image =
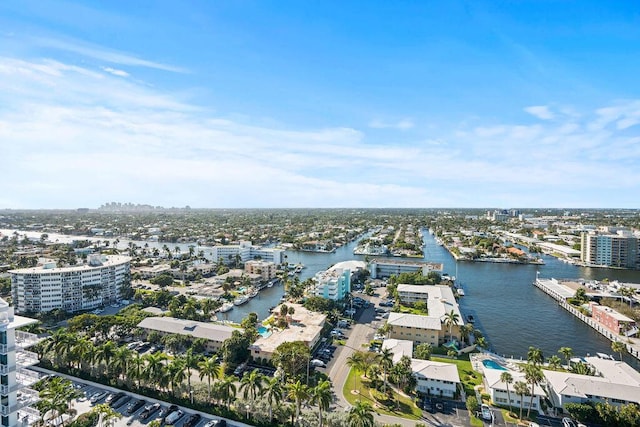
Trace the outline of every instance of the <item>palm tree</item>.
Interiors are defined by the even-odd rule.
[[[201,306],[201,310],[202,308],[203,315],[206,321],[210,320],[211,314],[212,310],[213,311],[216,304],[214,300],[209,298],[207,298],[202,301]]]
[[[309,398],[309,389],[307,385],[303,383],[298,379],[295,383],[291,383],[287,384],[287,397],[295,402],[296,408],[296,419],[300,416],[301,406],[303,402]]]
[[[445,314],[444,324],[448,327],[450,340],[452,339],[452,328],[454,324],[458,324],[460,317],[453,309],[451,311]]]
[[[118,372],[118,379],[121,375],[123,379],[125,378],[128,370],[129,364],[133,356],[133,351],[129,349],[125,346],[122,346],[116,349],[113,360],[113,366],[114,370]]]
[[[277,377],[270,377],[266,379],[266,385],[263,391],[264,395],[267,399],[269,404],[269,420],[272,421],[273,415],[273,406],[274,402],[278,402],[282,399],[283,389],[281,379]]]
[[[573,354],[572,348],[568,347],[561,347],[558,352],[563,355],[563,356],[565,359],[567,367],[569,367],[570,363],[570,360]]]
[[[508,399],[509,408],[511,408],[511,404],[510,391],[509,385],[513,383],[513,377],[510,372],[506,371],[500,375],[500,380],[506,384]]]
[[[520,395],[520,406],[519,419],[522,420],[522,412],[523,408],[524,396],[528,394],[530,392],[526,383],[522,381],[519,381],[514,384],[514,392]]]
[[[349,427],[374,427],[375,423],[374,416],[374,412],[373,408],[370,403],[356,400],[355,404],[350,410],[348,416]]]
[[[357,373],[362,371],[366,369],[366,366],[362,357],[361,352],[357,351],[352,354],[346,359],[346,364],[355,371],[354,374],[354,386],[353,390],[356,391],[357,389],[356,381],[357,379]]]
[[[460,328],[460,332],[461,340],[465,342],[468,342],[469,336],[473,333],[474,327],[472,324],[463,324]]]
[[[549,368],[556,370],[561,364],[561,359],[557,355],[553,355],[548,358],[548,364]]]
[[[237,390],[235,382],[239,379],[232,375],[230,376],[224,375],[222,379],[219,384],[221,397],[222,397],[226,404],[227,410],[229,410],[231,400],[235,398]]]
[[[200,360],[201,360],[201,356],[193,352],[192,349],[189,349],[182,358],[184,360],[184,364],[187,371],[188,391],[190,396],[192,396],[191,379],[191,369],[196,369]]]
[[[198,363],[199,375],[200,380],[206,377],[208,385],[208,398],[211,399],[211,380],[217,378],[220,372],[220,365],[215,357],[210,357],[210,358],[203,360]]]
[[[119,419],[123,415],[116,411],[108,404],[103,403],[97,405],[91,409],[90,413],[98,414],[100,422],[100,427],[109,426],[112,419]]]
[[[527,361],[536,366],[537,366],[541,365],[544,361],[544,357],[541,349],[531,346],[530,345],[527,355]]]
[[[82,393],[75,389],[69,380],[58,377],[54,377],[48,381],[47,386],[40,393],[40,397],[43,407],[43,414],[50,411],[54,416],[62,421],[62,416],[71,409],[71,402],[75,399],[80,397]]]
[[[251,400],[255,401],[257,393],[262,391],[264,377],[257,368],[248,373],[245,373],[241,380],[240,391],[243,391],[243,397],[246,399],[250,395]]]
[[[384,377],[383,389],[383,393],[386,393],[387,375],[388,370],[393,366],[393,357],[394,355],[390,348],[384,348],[378,355],[378,362],[382,368]]]
[[[143,378],[145,365],[145,360],[143,356],[136,352],[132,357],[128,364],[128,375],[133,381],[137,381],[137,387],[139,388]]]
[[[187,365],[186,359],[183,357],[179,357],[172,360],[167,366],[165,371],[169,384],[171,385],[172,393],[175,397],[176,388],[182,384],[184,380],[187,375],[185,372]]]
[[[151,383],[157,382],[162,378],[165,367],[164,362],[169,358],[165,353],[159,352],[158,353],[148,354],[144,356],[146,363],[143,376]]]
[[[623,342],[619,341],[612,341],[611,347],[612,351],[613,351],[619,354],[620,358],[621,362],[622,361],[623,355],[627,351],[626,346]]]
[[[629,299],[629,306],[632,307],[633,299],[631,297],[635,295],[635,291],[633,288],[629,287],[622,287],[619,291],[620,295]]]
[[[319,426],[322,427],[323,425],[323,419],[322,415],[323,411],[328,411],[333,400],[332,383],[328,380],[322,380],[314,387],[310,391],[311,403],[317,405],[319,410]]]
[[[96,354],[96,360],[99,364],[105,362],[105,372],[109,377],[111,370],[111,366],[110,362],[114,356],[117,349],[116,344],[112,341],[108,341],[103,344],[99,346]]]
[[[524,368],[525,374],[525,378],[527,382],[531,386],[530,393],[530,403],[527,412],[527,417],[529,417],[533,401],[535,394],[535,386],[539,384],[544,377],[541,368],[535,364],[527,364]]]

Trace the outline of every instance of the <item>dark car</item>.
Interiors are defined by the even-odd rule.
[[[131,400],[131,397],[126,395],[123,396],[117,400],[115,400],[111,403],[111,407],[115,409],[122,407],[122,406],[130,400]]]
[[[127,407],[126,412],[127,414],[131,414],[136,412],[139,409],[146,404],[146,401],[142,400],[138,400],[133,402],[132,403],[131,401]]]
[[[142,421],[146,419],[161,408],[161,405],[158,403],[154,403],[153,405],[149,405],[145,407],[143,411],[140,413],[139,417]]]
[[[194,427],[200,422],[201,418],[202,418],[200,414],[192,414],[183,425],[183,427]]]

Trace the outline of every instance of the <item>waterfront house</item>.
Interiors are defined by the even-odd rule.
[[[594,302],[589,303],[590,308],[593,319],[598,323],[609,330],[617,334],[624,334],[625,332],[634,330],[637,332],[635,321],[627,316],[609,307],[600,305]]]
[[[485,388],[488,392],[493,403],[499,405],[508,405],[518,408],[528,409],[530,405],[532,410],[537,411],[540,407],[540,399],[544,399],[546,395],[544,389],[537,384],[534,388],[534,392],[533,401],[531,401],[531,396],[525,395],[524,399],[519,395],[514,392],[513,384],[519,381],[526,382],[525,373],[518,371],[499,369],[495,369],[484,366],[483,371]],[[509,385],[509,394],[507,391],[507,385],[500,378],[503,372],[509,372],[513,379],[513,383]],[[509,404],[509,396],[511,400]]]
[[[416,380],[416,391],[425,395],[453,398],[456,393],[458,384],[461,383],[456,365],[451,363],[446,363],[412,358],[413,342],[408,340],[390,339],[383,340],[382,348],[389,348],[393,354],[393,360],[394,364],[398,363],[403,356],[411,357],[411,367],[413,375]]]
[[[568,372],[560,372],[543,370],[546,381],[549,398],[555,407],[564,408],[567,403],[606,402],[616,406],[632,403],[640,405],[640,374],[625,362],[594,357],[585,357],[583,361],[595,369],[596,376],[581,375]]]
[[[186,335],[195,339],[202,338],[206,340],[206,351],[214,353],[220,350],[224,341],[231,337],[233,330],[243,331],[242,329],[229,326],[210,323],[179,319],[170,317],[147,317],[140,322],[137,327],[143,330],[147,334],[152,331],[158,332],[161,336],[173,334]]]
[[[326,315],[308,310],[299,304],[287,303],[287,307],[293,308],[294,314],[287,316],[288,322],[287,327],[283,329],[272,328],[269,330],[262,330],[259,337],[249,348],[251,355],[255,360],[259,358],[270,360],[279,345],[286,342],[301,341],[305,343],[310,349],[314,348],[321,338],[326,319]],[[273,309],[274,316],[279,316],[281,305]]]

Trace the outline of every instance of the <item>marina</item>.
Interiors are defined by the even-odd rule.
[[[554,280],[548,280],[536,278],[533,285],[558,302],[560,306],[577,318],[609,340],[623,342],[629,355],[640,360],[640,340],[626,336],[622,336],[606,328],[594,320],[593,318],[582,313],[578,308],[567,302],[567,297],[574,295],[570,292],[564,291],[556,285]],[[637,332],[637,328],[634,330]]]

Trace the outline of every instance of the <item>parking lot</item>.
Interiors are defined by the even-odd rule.
[[[244,427],[248,425],[236,421],[222,420],[218,417],[174,405],[174,414],[166,414],[171,405],[168,403],[106,387],[97,384],[81,382],[74,378],[68,377],[82,394],[80,398],[73,401],[72,405],[79,415],[88,412],[99,404],[110,404],[115,411],[123,416],[111,422],[111,427],[118,427],[134,426],[141,427],[146,425],[151,421],[166,416],[166,423],[179,427],[210,427],[224,425],[238,427]],[[109,395],[118,393],[122,393],[123,397],[109,401]],[[146,409],[156,403],[158,404],[150,411]],[[140,416],[145,412],[150,412],[148,417]]]

